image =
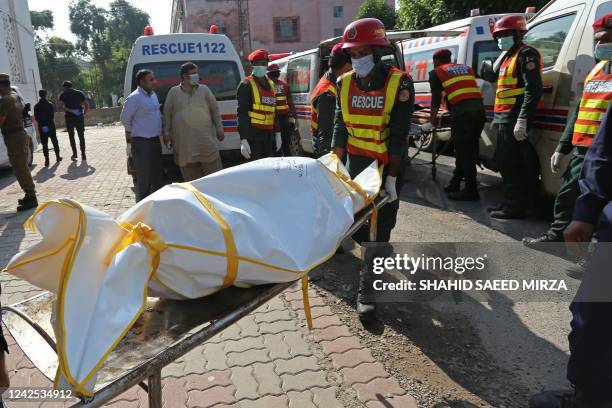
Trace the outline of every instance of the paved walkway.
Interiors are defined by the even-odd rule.
[[[416,402],[384,368],[336,316],[314,289],[309,289],[314,328],[311,332],[306,329],[300,287],[294,286],[219,335],[206,344],[195,349],[163,370],[163,385],[164,407],[260,407],[265,408],[284,407],[309,408],[358,407],[405,408],[416,407]],[[43,159],[41,150],[35,154],[35,166],[32,172],[36,182],[40,201],[61,197],[69,197],[115,215],[135,204],[131,178],[126,174],[124,137],[122,127],[106,127],[86,129],[88,163],[71,162],[66,132],[59,135],[64,161],[47,169],[42,167]],[[37,235],[23,232],[22,224],[29,214],[16,214],[14,210],[21,193],[11,171],[0,171],[0,267],[4,267],[17,251],[28,247],[38,240]],[[8,363],[12,387],[50,387],[52,382],[40,374],[4,329],[10,350]],[[39,289],[4,272],[0,277],[3,304],[11,304],[41,293]],[[126,407],[147,407],[147,397],[144,391],[136,387],[117,397],[109,406]],[[47,407],[64,405],[47,403],[9,403],[10,407]]]

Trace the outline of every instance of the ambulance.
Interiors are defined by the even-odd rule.
[[[224,128],[225,138],[219,144],[222,159],[239,155],[240,139],[237,128],[237,108],[236,91],[240,81],[245,77],[240,58],[229,38],[222,34],[198,33],[178,33],[154,35],[148,26],[144,34],[135,41],[127,64],[124,86],[124,96],[126,97],[137,87],[136,74],[140,69],[149,69],[153,71],[156,79],[156,92],[162,109],[167,94],[170,88],[180,83],[180,66],[186,62],[193,62],[199,67],[200,83],[209,87],[218,101]],[[173,167],[172,150],[166,147],[160,137],[164,159],[164,171],[177,170]],[[128,172],[133,175],[133,167],[131,163],[131,149],[128,142]]]
[[[296,111],[297,125],[290,141],[290,150],[292,155],[314,154],[310,124],[311,117],[310,110],[310,94],[315,88],[319,80],[328,69],[329,55],[334,44],[339,43],[342,37],[336,37],[321,42],[318,48],[292,54],[273,62],[279,66],[281,73],[281,79],[288,83]],[[462,31],[442,30],[421,30],[417,31],[387,31],[387,37],[390,42],[390,46],[386,48],[382,60],[404,71],[404,59],[398,44],[404,40],[426,37],[437,37],[444,36],[451,37],[460,35]]]
[[[507,15],[520,15],[520,13],[481,15],[479,8],[470,11],[470,17],[429,28],[428,30],[443,30],[461,31],[461,35],[452,37],[447,36],[433,37],[402,41],[399,45],[402,50],[406,70],[413,78],[416,92],[415,103],[425,108],[429,107],[431,103],[431,93],[429,85],[429,73],[433,68],[433,55],[436,50],[446,48],[450,50],[454,62],[471,66],[476,74],[482,62],[486,59],[494,61],[501,53],[491,33],[492,28],[498,19]],[[429,121],[429,110],[415,112],[415,119],[421,122]],[[426,151],[431,151],[433,146],[432,138],[424,138],[421,148]],[[436,132],[438,140],[444,142],[450,140],[450,132]],[[490,85],[477,77],[478,86],[490,89]],[[535,8],[528,8],[524,15],[528,18],[533,17]],[[492,106],[487,111],[487,121],[492,121]],[[493,168],[495,163],[486,163]]]
[[[530,139],[535,146],[539,157],[542,179],[542,186],[546,195],[555,195],[559,187],[559,180],[561,173],[553,174],[550,168],[550,159],[564,130],[569,112],[574,111],[581,95],[585,78],[595,65],[593,56],[594,46],[592,23],[612,11],[612,0],[556,0],[550,2],[535,15],[528,23],[528,30],[524,38],[524,42],[539,49],[544,61],[543,78],[544,93],[541,107],[537,109],[530,135]],[[492,161],[496,136],[492,133],[482,133],[481,156],[488,162]],[[491,91],[483,93],[487,110],[491,112],[494,99],[495,84],[491,84]],[[497,59],[495,66],[499,65],[501,59]]]

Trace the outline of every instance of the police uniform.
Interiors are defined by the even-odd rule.
[[[313,140],[313,145],[316,158],[322,156],[331,151],[332,138],[333,134],[337,92],[336,84],[337,78],[331,69],[324,74],[313,91],[310,96],[311,124],[310,123]]]
[[[274,129],[277,106],[276,97],[276,90],[273,82],[265,76],[257,77],[250,75],[241,82],[237,89],[237,104],[238,130],[241,140],[247,140],[250,151],[250,159],[255,160],[274,156],[276,150]],[[253,62],[256,59],[268,59],[268,53],[264,50],[257,50],[249,55],[249,61]]]
[[[1,96],[0,103],[0,117],[5,117],[1,130],[11,166],[18,182],[25,195],[24,199],[20,200],[18,210],[23,210],[37,206],[35,187],[30,171],[28,163],[29,155],[29,137],[24,127],[23,110],[23,103],[17,93],[12,90],[7,94]],[[0,80],[9,81],[9,76],[4,74],[0,74]]]
[[[540,53],[534,48],[518,42],[506,54],[501,64],[497,86],[494,110],[494,123],[497,127],[497,135],[495,156],[504,183],[504,200],[502,206],[503,211],[508,214],[510,218],[521,217],[527,209],[535,207],[539,189],[539,175],[540,169],[538,157],[533,145],[529,140],[517,141],[514,135],[514,129],[518,119],[531,120],[542,95],[542,82],[541,73],[542,63]]]
[[[282,155],[287,156],[291,155],[289,148],[292,129],[289,118],[295,118],[295,110],[291,96],[289,86],[287,83],[279,79],[270,78],[274,85],[277,105],[276,116],[276,122],[281,135],[282,142],[281,149]]]
[[[429,72],[429,80],[432,97],[431,107],[436,109],[440,107],[443,96],[451,116],[451,137],[454,144],[456,162],[452,180],[458,184],[462,178],[466,180],[466,191],[478,197],[476,179],[477,172],[476,165],[478,157],[478,147],[479,139],[485,123],[485,112],[482,97],[475,76],[471,67],[461,64],[443,64]]]
[[[362,88],[353,71],[349,72],[340,77],[337,83],[338,93],[335,121],[332,144],[333,148],[345,148],[347,152],[346,167],[353,179],[375,160],[384,165],[383,181],[387,175],[390,156],[402,156],[405,148],[405,139],[410,127],[411,119],[414,108],[414,85],[409,75],[379,61],[372,70],[369,87]],[[378,214],[377,231],[377,242],[389,242],[392,229],[396,223],[397,212],[399,208],[399,200],[395,200],[381,208]],[[354,237],[359,242],[368,241],[367,228],[362,228]],[[402,184],[401,171],[397,174],[396,187],[398,194]]]

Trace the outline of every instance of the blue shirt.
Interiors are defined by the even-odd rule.
[[[607,204],[612,201],[612,105],[610,105],[594,139],[586,154],[579,183],[582,194],[579,197],[576,202],[573,219],[593,224],[597,223],[602,211]]]
[[[162,127],[161,115],[159,102],[155,92],[148,93],[139,86],[125,100],[121,114],[120,119],[124,126],[126,131],[130,132],[133,137],[153,138],[161,135]]]

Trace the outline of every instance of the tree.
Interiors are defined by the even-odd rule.
[[[366,0],[361,5],[356,15],[355,19],[368,18],[377,18],[385,25],[386,30],[394,29],[396,25],[397,15],[393,7],[386,4],[384,0]]]
[[[503,1],[485,0],[399,0],[399,26],[405,29],[422,29],[447,22],[463,18],[468,17],[471,9],[479,8],[482,14],[496,14],[514,12],[524,12],[527,7],[533,6],[539,9],[546,4],[549,0],[507,0]]]
[[[40,31],[48,29],[52,29],[54,25],[54,18],[53,14],[51,10],[43,10],[39,11],[30,11],[31,18],[31,22],[32,26],[35,31]]]

